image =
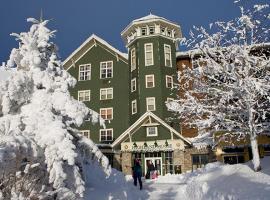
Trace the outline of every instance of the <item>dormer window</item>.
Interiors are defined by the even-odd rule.
[[[171,30],[167,30],[167,36],[171,37]]]
[[[166,31],[165,27],[161,27],[161,33],[162,35],[166,35]]]
[[[147,35],[147,28],[146,27],[142,27],[141,30],[141,34],[142,36]]]
[[[149,29],[149,34],[152,35],[155,33],[155,27],[154,26],[150,26]]]

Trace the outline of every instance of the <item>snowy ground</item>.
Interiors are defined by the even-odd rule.
[[[251,168],[252,167],[251,163],[234,165],[226,165],[218,163],[213,163],[209,164],[204,168],[192,173],[188,173],[180,175],[167,175],[156,180],[152,181],[143,181],[144,188],[141,192],[138,187],[133,186],[131,177],[124,177],[121,173],[114,171],[111,177],[104,184],[104,180],[99,180],[99,183],[94,185],[95,189],[88,188],[86,199],[111,200],[141,200],[147,199],[152,200],[215,200],[270,200],[270,157],[262,159],[262,163],[263,171],[255,173]]]

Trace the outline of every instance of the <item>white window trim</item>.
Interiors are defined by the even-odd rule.
[[[134,71],[136,68],[136,49],[134,48],[131,50],[131,71]],[[135,63],[132,62],[133,61],[133,57],[135,57]]]
[[[131,106],[132,114],[132,115],[137,113],[137,100],[136,99],[132,101],[131,104],[132,108]],[[136,110],[136,111],[133,112],[133,107],[134,109],[133,105],[135,105],[132,103],[135,103],[136,108],[135,106]]]
[[[154,65],[154,61],[153,48],[153,43],[146,43],[144,44],[144,48],[145,62],[145,66],[150,66]],[[146,53],[147,55],[146,47],[147,45],[151,45],[151,47],[152,59],[150,64],[147,64]]]
[[[156,111],[156,104],[155,97],[147,97],[146,100],[146,107],[147,111]],[[153,110],[149,110],[148,107],[149,103],[148,105],[148,100],[149,100],[152,99],[154,100],[154,109]]]
[[[171,46],[167,44],[164,44],[164,63],[166,67],[173,67],[172,66],[172,59]],[[166,47],[169,47],[170,51],[169,53],[170,55],[170,65],[168,66],[166,64]]]
[[[113,61],[111,60],[109,61],[104,61],[100,62],[100,79],[104,79],[113,78]],[[107,63],[112,63],[112,76],[111,77],[107,77],[107,73],[105,78],[102,78],[102,67],[101,67],[103,63],[106,63],[107,66]]]
[[[85,136],[84,133],[87,132],[88,136],[87,138],[90,138],[90,130],[79,130],[80,133],[84,136]]]
[[[169,102],[174,101],[174,98],[168,97],[167,98],[166,102],[168,103]]]
[[[80,101],[79,98],[79,94],[82,92],[85,94],[85,92],[89,92],[89,100],[85,100],[81,101],[82,102],[89,102],[91,99],[91,90],[78,90],[77,95],[77,100]],[[85,95],[84,97],[84,99],[85,99]]]
[[[168,75],[166,75],[166,88],[172,88],[173,88],[173,77]],[[170,87],[168,85],[168,83],[167,78],[171,78],[172,84],[171,82],[172,86]]]
[[[103,120],[113,120],[113,107],[108,107],[104,108],[100,108],[100,114],[99,112],[101,118],[101,110],[106,110],[106,118],[107,116],[107,110],[110,109],[112,110],[112,118],[111,119],[107,119],[107,118]]]
[[[147,137],[153,137],[158,136],[158,131],[157,127],[149,126],[151,127],[146,127],[147,133]],[[149,128],[155,128],[155,133],[157,134],[153,135],[149,135]]]
[[[91,72],[92,72],[91,68],[91,64],[89,63],[87,64],[83,64],[79,65],[79,70],[78,77],[78,81],[86,81],[91,80]],[[88,65],[90,66],[90,74],[89,79],[85,80],[81,80],[80,77],[80,70],[82,66],[85,66]]]
[[[109,88],[100,88],[100,100],[106,100],[113,99],[113,87]],[[101,96],[102,96],[101,93],[102,90],[106,90],[106,99],[102,99]],[[112,98],[107,98],[108,96],[108,90],[111,89],[112,89]]]
[[[155,78],[154,74],[149,74],[151,75],[145,75],[145,84],[146,88],[154,88],[155,86]],[[153,77],[153,87],[148,87],[147,84],[147,78],[149,77]]]
[[[99,140],[100,142],[113,141],[113,128],[108,128],[110,129],[100,129],[99,132]],[[112,140],[101,140],[101,131],[103,131],[106,130],[106,135],[107,133],[107,131],[110,130],[112,131]]]
[[[133,92],[137,90],[137,86],[136,83],[137,85],[136,81],[137,83],[136,78],[133,78],[131,81],[131,92]],[[132,83],[134,82],[135,86],[135,89],[133,91]]]

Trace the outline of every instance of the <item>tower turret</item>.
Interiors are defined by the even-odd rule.
[[[126,44],[127,49],[128,47],[130,74],[129,72],[130,84],[130,105],[131,123],[133,123],[142,115],[149,110],[164,120],[171,115],[167,110],[165,102],[176,97],[177,91],[172,89],[173,85],[173,82],[176,82],[176,50],[178,41],[182,36],[180,26],[176,23],[170,21],[162,17],[151,14],[150,15],[134,20],[122,31],[121,35]]]

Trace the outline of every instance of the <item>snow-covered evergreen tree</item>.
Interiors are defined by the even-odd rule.
[[[181,118],[183,124],[198,128],[199,132],[199,138],[212,138],[214,133],[218,131],[223,134],[220,140],[224,140],[228,136],[235,139],[242,138],[249,134],[253,156],[253,162],[255,171],[260,170],[260,161],[257,140],[257,135],[262,134],[269,134],[270,122],[270,44],[264,42],[269,41],[270,29],[269,24],[270,18],[269,5],[254,5],[252,9],[245,10],[241,7],[241,16],[229,22],[217,22],[210,25],[211,33],[208,33],[203,27],[195,28],[195,33],[191,32],[191,39],[186,41],[186,44],[193,48],[190,55],[193,59],[193,68],[183,66],[183,70],[179,72],[180,89],[183,98],[178,101],[168,104],[169,109],[177,112],[178,117]]]
[[[12,50],[11,54],[6,67],[16,67],[17,71],[11,75],[9,79],[0,85],[0,199],[82,199],[85,189],[85,171],[91,170],[91,166],[98,161],[106,174],[109,175],[110,171],[108,160],[99,150],[91,140],[82,136],[76,128],[82,124],[85,118],[90,117],[94,123],[99,121],[98,115],[83,104],[70,96],[68,89],[76,84],[76,80],[64,70],[61,62],[57,57],[56,46],[50,40],[54,35],[55,31],[51,31],[45,26],[49,21],[38,20],[31,18],[27,20],[33,23],[29,32],[25,32],[18,34],[12,34],[19,42],[19,48]]]

